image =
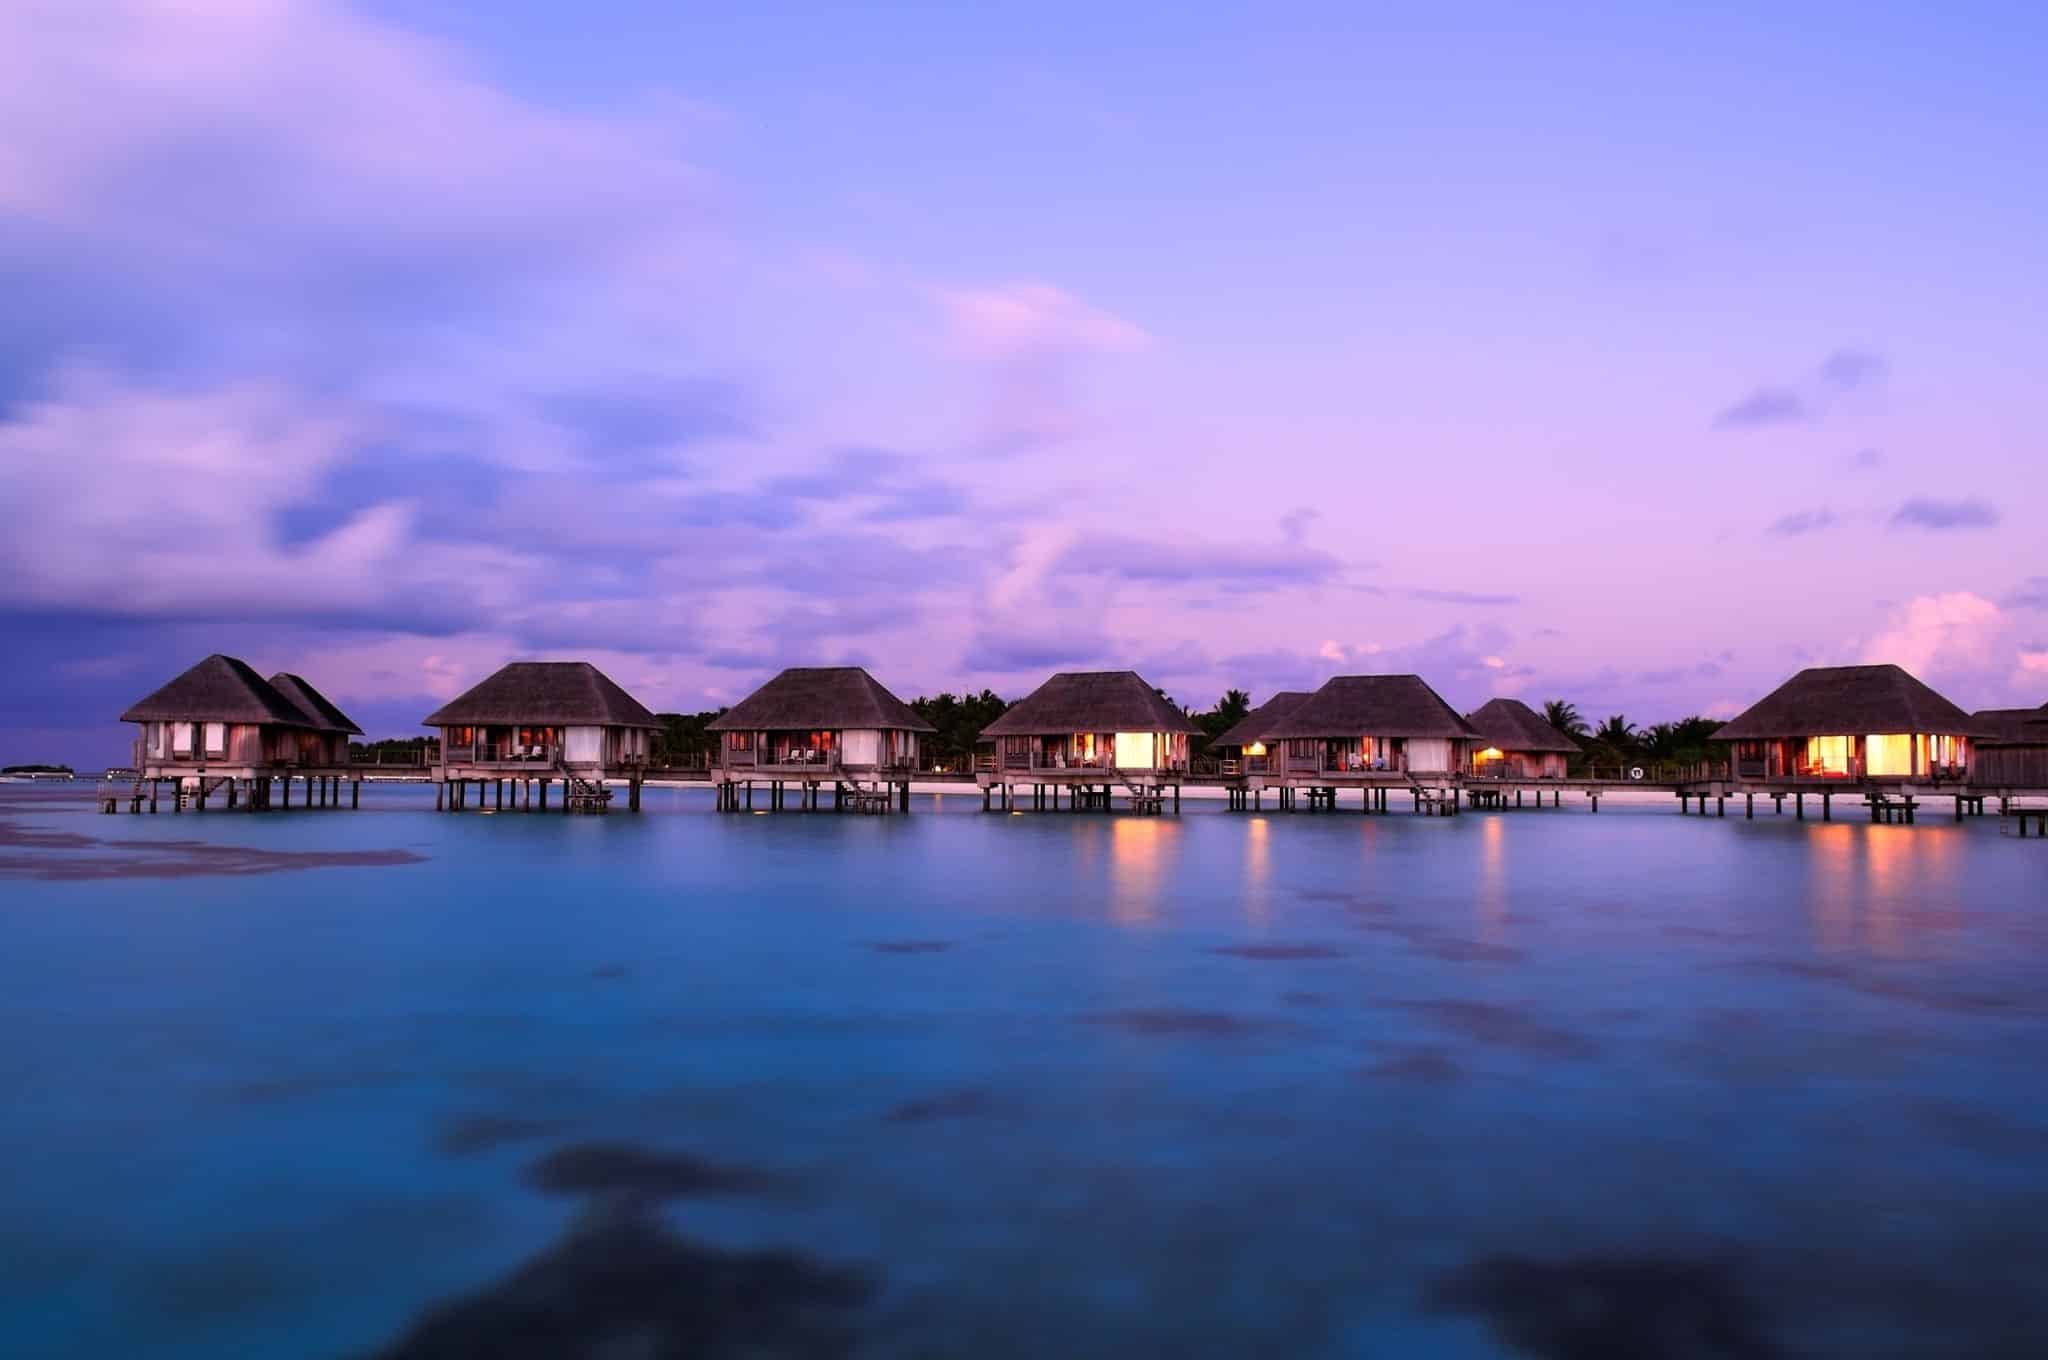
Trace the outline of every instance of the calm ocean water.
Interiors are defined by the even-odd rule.
[[[643,816],[434,815],[422,789],[371,789],[361,812],[97,817],[85,787],[0,789],[0,1352],[13,1357],[465,1355],[617,1355],[2038,1357],[2048,1348],[2048,846],[1937,817],[1915,827],[1680,818],[1669,808],[1461,816],[1237,815],[1195,804],[1180,818],[981,814],[978,798],[919,799],[911,817],[715,816],[708,793],[651,791]]]

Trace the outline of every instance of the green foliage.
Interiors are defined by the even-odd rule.
[[[438,739],[426,735],[402,739],[384,739],[372,742],[352,741],[349,747],[351,762],[399,764],[425,764],[438,746]]]
[[[1553,699],[1545,702],[1542,707],[1543,716],[1552,727],[1567,736],[1576,739],[1587,736],[1588,726],[1576,705],[1562,699]]]
[[[1721,724],[1716,720],[1697,715],[1638,728],[1623,715],[1617,713],[1606,718],[1598,727],[1581,738],[1585,751],[1584,763],[1603,766],[1626,765],[1638,762],[1684,764],[1725,757],[1725,749],[1713,739]],[[1561,701],[1545,704],[1546,716],[1555,726],[1559,725],[1552,711]]]
[[[654,716],[663,726],[654,736],[650,750],[650,762],[656,765],[685,763],[695,757],[708,756],[716,747],[716,736],[706,730],[706,725],[727,710],[721,708],[692,714],[658,713]]]
[[[1240,722],[1252,709],[1250,697],[1245,691],[1232,688],[1226,691],[1211,710],[1205,713],[1191,714],[1191,718],[1202,731],[1201,736],[1192,739],[1194,752],[1198,754],[1206,750],[1210,742]]]
[[[969,768],[980,731],[1001,716],[1011,705],[990,690],[985,689],[977,695],[957,695],[947,692],[914,700],[910,707],[938,731],[924,739],[929,763],[955,770]]]

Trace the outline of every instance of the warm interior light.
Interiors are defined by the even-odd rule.
[[[1116,733],[1114,740],[1114,761],[1119,768],[1150,769],[1156,766],[1155,752],[1156,748],[1155,737],[1153,733]]]
[[[1503,754],[1500,749],[1489,747],[1478,752],[1478,758],[1482,761],[1489,761],[1501,759]]]
[[[1913,736],[1904,734],[1868,735],[1865,739],[1867,773],[1874,776],[1904,776],[1913,774]]]
[[[1806,745],[1806,762],[1809,771],[1817,774],[1846,775],[1849,769],[1852,739],[1845,736],[1808,737]]]
[[[1264,743],[1256,741],[1244,747],[1244,754],[1248,756],[1262,756],[1268,753]]]

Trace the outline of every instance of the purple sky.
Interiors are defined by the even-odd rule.
[[[511,657],[590,657],[656,708],[728,703],[785,663],[861,661],[902,695],[985,684],[1015,696],[1058,667],[1134,666],[1188,704],[1359,671],[1418,670],[1461,708],[1504,693],[1650,720],[1736,710],[1803,664],[1895,659],[1972,708],[2048,701],[2048,482],[2039,395],[2048,357],[2046,21],[2036,6],[1735,5],[1697,16],[1588,5],[1563,18],[1509,3],[1388,19],[1361,5],[740,5],[721,15],[652,0],[342,5],[279,0],[18,0],[0,12],[0,633],[9,639],[0,760],[120,760],[119,709],[210,650],[305,672],[377,734],[411,734],[425,711]]]

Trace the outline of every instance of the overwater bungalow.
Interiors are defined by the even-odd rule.
[[[177,806],[206,807],[210,798],[224,791],[228,807],[271,807],[273,781],[282,783],[282,804],[289,807],[292,781],[305,779],[307,804],[338,805],[341,784],[349,781],[352,804],[359,798],[359,785],[349,779],[349,738],[362,730],[304,678],[283,672],[267,680],[238,658],[217,654],[209,656],[125,711],[120,719],[140,727],[133,748],[134,784],[124,795],[103,797],[102,806],[111,807],[124,800],[138,812],[146,799],[154,811],[163,781],[173,784]]]
[[[1277,745],[1278,775],[1285,790],[1283,805],[1291,805],[1292,790],[1310,789],[1310,803],[1333,806],[1338,787],[1367,788],[1366,809],[1384,811],[1387,788],[1405,786],[1413,792],[1418,810],[1449,813],[1457,810],[1456,783],[1469,767],[1471,751],[1483,743],[1478,732],[1417,675],[1356,675],[1334,677],[1268,731],[1267,742]]]
[[[486,791],[494,795],[496,808],[505,808],[508,785],[514,808],[523,805],[547,809],[551,783],[563,784],[563,810],[603,811],[611,799],[605,780],[627,780],[631,809],[638,811],[651,734],[662,726],[642,704],[592,664],[578,661],[512,662],[422,720],[424,726],[440,729],[440,760],[433,772],[438,804],[451,810],[465,805],[473,791],[481,808]]]
[[[2012,790],[2048,790],[2048,703],[2037,709],[2012,709],[1979,711],[1971,716],[1978,734],[1972,746],[1970,775],[1972,783],[1981,788]]]
[[[849,796],[862,809],[879,800],[907,810],[910,779],[918,767],[922,739],[937,730],[861,667],[787,668],[708,725],[706,730],[718,736],[714,778],[719,785],[721,809],[740,810],[742,797],[750,804],[754,782],[767,784],[770,808],[781,807],[785,784],[798,784],[803,806],[818,807],[820,790],[830,784],[837,807]]]
[[[1113,789],[1123,787],[1139,810],[1159,811],[1169,789],[1177,802],[1179,785],[1188,770],[1189,738],[1201,734],[1198,725],[1134,671],[1064,672],[1052,677],[983,730],[981,740],[993,750],[977,761],[977,780],[985,791],[997,790],[1007,806],[1013,785],[1028,786],[1040,806],[1050,789],[1055,806],[1064,787],[1076,798],[1069,807],[1107,806]]]
[[[1845,785],[1877,781],[1960,781],[1968,771],[1976,722],[1959,707],[1895,664],[1807,668],[1717,731],[1715,741],[1731,743],[1735,783]]]
[[[1270,771],[1274,763],[1266,739],[1273,725],[1291,713],[1311,696],[1311,691],[1279,691],[1209,743],[1207,751],[1219,761],[1219,773],[1225,778],[1262,775]]]
[[[1482,742],[1472,753],[1471,772],[1475,777],[1524,780],[1565,778],[1569,759],[1581,752],[1579,745],[1527,705],[1513,698],[1496,698],[1465,716],[1467,721],[1479,734]]]

